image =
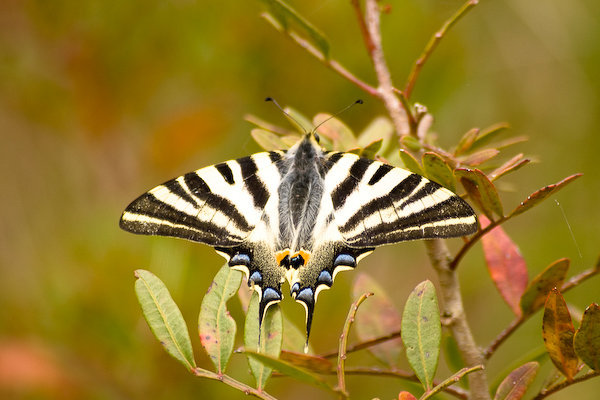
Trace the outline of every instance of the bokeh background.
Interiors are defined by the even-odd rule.
[[[190,326],[199,365],[211,368],[195,332],[200,300],[223,260],[208,247],[171,239],[132,236],[118,229],[118,217],[127,203],[154,185],[190,170],[260,150],[251,139],[245,113],[285,125],[282,115],[262,99],[270,95],[310,116],[318,112],[333,112],[362,96],[367,102],[341,117],[358,132],[385,109],[318,62],[258,17],[263,5],[257,1],[132,0],[128,1],[4,0],[0,4],[0,326],[0,398],[88,398],[95,399],[244,397],[241,393],[219,383],[194,378],[166,354],[147,328],[133,291],[134,269],[149,268],[167,284]],[[412,96],[431,110],[442,145],[453,145],[466,130],[506,120],[516,135],[528,135],[531,140],[514,149],[540,161],[504,179],[513,189],[502,194],[507,211],[535,190],[579,171],[586,175],[553,199],[504,226],[519,245],[533,276],[556,258],[571,257],[573,274],[593,265],[600,251],[600,170],[597,156],[600,150],[600,8],[595,0],[483,1],[450,32],[425,68]],[[384,46],[396,84],[401,85],[429,37],[461,4],[463,0],[388,1],[391,12],[383,17]],[[327,35],[334,56],[359,77],[374,83],[374,75],[348,0],[298,1],[289,2]],[[485,346],[511,319],[511,314],[494,290],[478,247],[466,258],[460,271],[467,310],[478,342]],[[378,280],[401,309],[411,288],[426,278],[436,280],[419,242],[380,249],[359,267]],[[312,344],[317,353],[333,350],[351,300],[352,272],[338,277],[335,288],[320,297],[313,327]],[[490,375],[500,374],[506,365],[541,344],[539,313],[505,344],[489,365]],[[351,377],[348,389],[358,398],[392,398],[410,385],[393,379]],[[278,377],[266,389],[285,399],[330,398],[328,393]],[[565,296],[576,312],[600,298],[600,281],[596,277]],[[559,393],[552,399],[598,399],[600,384],[597,378]],[[233,355],[229,373],[251,384],[244,355]],[[283,309],[299,327],[304,323],[303,308],[286,301]],[[375,363],[367,354],[357,354],[348,361],[363,365]],[[241,306],[233,300],[231,314],[241,323]],[[553,369],[546,361],[541,375]],[[442,362],[439,377],[448,371]]]

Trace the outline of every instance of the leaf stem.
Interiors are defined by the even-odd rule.
[[[228,375],[223,374],[219,374],[200,368],[194,368],[190,370],[195,376],[202,377],[223,382],[224,383],[243,392],[243,393],[247,395],[251,395],[258,398],[266,400],[277,400],[277,399],[263,390],[256,389],[236,380]]]
[[[346,349],[347,345],[347,341],[351,324],[354,322],[359,305],[367,298],[373,295],[373,293],[368,292],[362,294],[351,306],[347,316],[339,342],[337,369],[338,387],[336,389],[340,391],[341,395],[347,397],[345,382],[345,361],[347,357]]]
[[[430,39],[422,53],[416,61],[409,74],[406,85],[404,89],[404,94],[408,100],[411,95],[416,81],[425,63],[429,58],[442,39],[453,25],[457,23],[469,10],[479,3],[479,0],[467,0],[458,11],[447,20],[446,20],[442,26]]]
[[[570,381],[566,380],[549,388],[541,390],[532,400],[540,400],[545,398],[571,385],[590,379],[594,377],[600,376],[600,371],[591,370],[583,375],[574,378]]]

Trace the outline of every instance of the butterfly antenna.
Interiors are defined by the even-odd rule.
[[[315,127],[313,128],[313,132],[317,132],[315,131],[322,125],[331,119],[343,113],[352,107],[357,104],[363,104],[363,100],[361,99],[357,99],[357,100],[350,104],[346,106],[342,109],[338,111],[321,122]]]
[[[273,102],[276,107],[291,121],[296,125],[306,134],[308,134],[308,132],[300,123],[281,107],[275,99],[271,97],[268,97],[264,100],[268,102]]]

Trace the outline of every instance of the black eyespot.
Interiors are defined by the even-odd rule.
[[[252,282],[256,285],[260,285],[262,282],[262,276],[260,272],[259,271],[255,271],[250,275],[249,280],[248,284],[249,283]]]
[[[229,262],[229,266],[237,266],[242,265],[248,267],[250,266],[251,260],[249,255],[244,253],[237,253],[231,258]]]
[[[355,267],[356,265],[356,259],[352,256],[349,254],[342,253],[337,256],[334,261],[334,267],[340,266],[340,265],[344,266]]]
[[[280,266],[282,266],[288,268],[289,268],[290,264],[290,259],[289,255],[286,255],[280,262]]]
[[[323,270],[320,274],[317,280],[317,284],[324,284],[331,287],[333,283],[332,275],[327,271]]]

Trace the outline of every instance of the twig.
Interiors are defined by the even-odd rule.
[[[574,379],[570,381],[566,380],[547,389],[543,389],[531,400],[540,400],[545,398],[552,394],[557,392],[571,385],[590,379],[594,377],[600,376],[600,371],[589,370],[586,374],[574,378]]]
[[[247,395],[251,395],[261,399],[268,400],[277,400],[277,399],[263,390],[259,390],[251,387],[241,382],[240,382],[229,376],[224,374],[219,374],[200,368],[193,368],[191,371],[195,376],[202,377],[223,382],[224,383],[243,392]]]
[[[428,60],[432,53],[451,27],[473,7],[478,4],[479,0],[469,0],[463,4],[459,10],[444,23],[440,30],[435,33],[430,39],[422,53],[415,63],[409,74],[405,88],[403,92],[407,99],[410,98],[413,89],[417,79],[426,61]]]
[[[346,375],[356,375],[379,376],[385,376],[398,378],[415,382],[420,382],[414,373],[399,369],[384,370],[382,369],[370,367],[353,367],[345,370]],[[468,398],[468,391],[458,387],[454,388],[450,387],[444,387],[443,391],[460,399],[467,400]],[[439,381],[433,381],[434,385],[439,385]],[[334,374],[334,371],[330,372]]]
[[[455,270],[459,263],[470,248],[483,236],[494,228],[500,225],[505,222],[510,218],[507,217],[502,217],[494,221],[491,221],[490,224],[483,229],[478,230],[474,235],[469,238],[467,242],[463,245],[453,259],[449,262],[449,267],[451,270]]]
[[[389,334],[376,338],[365,341],[347,347],[346,353],[350,353],[374,346],[378,344],[382,343],[401,337],[401,331],[396,331]],[[338,357],[338,352],[334,350],[333,352],[327,353],[319,356],[325,358],[329,358]]]
[[[595,267],[588,269],[577,275],[573,277],[563,284],[560,290],[564,292],[580,284],[584,281],[600,273],[600,269],[596,265]]]
[[[467,367],[463,368],[451,376],[440,383],[435,385],[431,390],[424,393],[419,400],[425,400],[444,390],[450,386],[457,382],[466,375],[476,371],[483,370],[485,366],[481,365],[478,365],[474,367]]]
[[[449,267],[450,258],[449,251],[444,241],[440,239],[424,241],[432,264],[438,275],[440,286],[440,291],[443,301],[444,315],[450,315],[448,326],[457,344],[464,362],[468,365],[483,365],[485,360],[474,340],[471,330],[467,322],[461,295],[457,272]],[[470,400],[489,400],[490,398],[486,374],[482,371],[476,371],[469,375],[469,386],[471,390]]]
[[[351,306],[347,316],[339,342],[337,369],[338,386],[337,388],[343,396],[346,394],[345,377],[345,362],[347,355],[346,351],[347,343],[350,327],[354,321],[356,313],[360,304],[369,297],[374,294],[368,292],[361,295]]]
[[[416,135],[416,132],[407,131],[405,114],[407,115],[412,111],[404,106],[395,95],[390,73],[386,63],[382,46],[380,30],[380,13],[379,6],[376,0],[366,0],[365,15],[365,22],[369,39],[364,39],[372,42],[372,47],[368,49],[375,71],[379,85],[378,90],[379,96],[382,100],[393,122],[397,134],[401,136],[408,134]]]
[[[284,34],[291,39],[297,44],[320,61],[326,66],[334,71],[373,97],[379,97],[379,93],[376,88],[369,85],[355,76],[344,67],[337,61],[330,58],[326,58],[324,54],[308,41],[293,31],[288,31],[284,29],[267,13],[263,13],[261,16],[271,24],[275,29]]]
[[[372,40],[365,22],[364,16],[361,7],[359,0],[351,0],[351,3],[357,15],[359,26],[362,35],[365,42],[365,46],[369,54],[370,54],[375,50],[375,46]]]

